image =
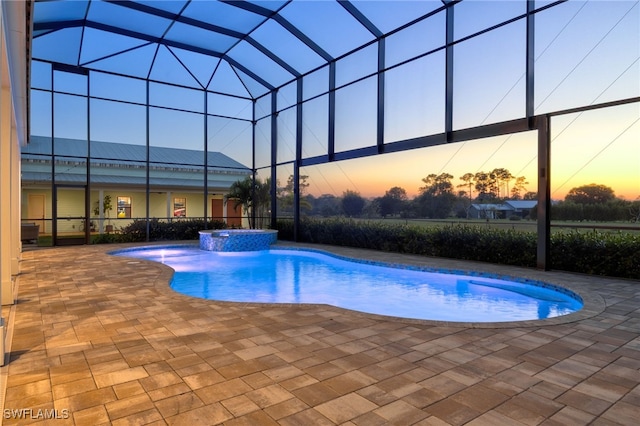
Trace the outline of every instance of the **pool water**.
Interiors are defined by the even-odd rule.
[[[180,247],[156,247],[121,250],[111,254],[145,259],[163,263],[173,268],[175,273],[170,286],[176,291],[190,296],[214,300],[238,302],[327,304],[360,312],[416,319],[470,322],[498,322],[543,319],[569,314],[582,308],[582,303],[576,295],[569,291],[543,283],[510,281],[481,275],[460,275],[401,268],[353,261],[314,251],[278,249],[248,252],[217,252],[203,251],[195,247],[184,246]]]

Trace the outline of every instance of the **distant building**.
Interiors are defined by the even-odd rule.
[[[472,204],[469,211],[470,218],[481,219],[507,219],[513,216],[518,216],[522,218],[529,216],[531,210],[537,206],[537,200],[507,200],[503,203],[485,204]]]
[[[522,218],[529,216],[532,209],[536,208],[538,201],[536,200],[506,200],[503,204],[512,208],[512,210],[507,211],[507,218],[516,215],[520,216]]]

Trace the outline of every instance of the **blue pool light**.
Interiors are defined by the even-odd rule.
[[[175,273],[170,286],[176,291],[190,296],[214,300],[236,302],[326,304],[361,312],[405,318],[462,322],[499,322],[543,319],[566,315],[580,310],[583,304],[579,296],[568,290],[551,284],[523,279],[498,277],[477,273],[471,275],[393,266],[378,263],[349,260],[317,251],[277,249],[242,252],[226,252],[204,251],[195,246],[163,247],[158,246],[117,251],[112,254],[161,262],[173,268]]]

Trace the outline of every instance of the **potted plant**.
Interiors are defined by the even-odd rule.
[[[112,199],[110,195],[105,195],[103,199],[102,211],[103,217],[107,217],[107,224],[105,228],[107,233],[113,232],[113,226],[110,222],[110,212],[112,209]],[[94,216],[100,216],[100,205],[99,201],[96,201],[96,204],[93,210]]]

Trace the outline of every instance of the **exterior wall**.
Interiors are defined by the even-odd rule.
[[[470,218],[481,219],[500,219],[505,218],[507,219],[513,216],[525,217],[530,214],[531,209],[534,208],[536,203],[532,203],[532,207],[520,208],[516,207],[507,201],[502,204],[495,204],[489,205],[479,204],[481,205],[472,204],[469,211]]]
[[[50,220],[52,216],[51,205],[51,191],[47,189],[41,189],[34,188],[30,189],[22,189],[21,204],[21,222],[35,222],[39,224],[41,233],[51,233],[51,224]],[[46,220],[40,220],[40,217],[35,217],[30,215],[29,206],[29,195],[40,195],[44,197],[44,213],[43,218]]]
[[[64,183],[83,184],[86,180],[86,164],[79,160],[75,167],[64,166],[64,172],[56,175],[58,198],[56,209],[52,209],[51,162],[43,137],[34,136],[37,142],[31,146],[32,151],[24,151],[21,163],[23,173],[21,211],[22,222],[35,222],[42,214],[34,215],[29,203],[29,196],[39,194],[45,197],[44,220],[40,228],[43,234],[50,234],[53,229],[52,217],[55,210],[58,219],[57,228],[59,233],[82,232],[84,228],[85,204],[83,187],[79,187],[74,194],[73,189],[63,187]],[[133,165],[114,159],[91,165],[91,190],[89,202],[89,225],[92,232],[104,232],[110,224],[115,230],[127,226],[136,219],[147,218],[147,197],[145,189],[146,173],[143,163]],[[182,218],[203,218],[205,214],[204,194],[199,189],[202,184],[202,169],[176,169],[166,165],[162,169],[155,168],[150,170],[149,217],[167,220],[178,220]],[[207,207],[211,209],[211,200],[219,200],[220,207],[208,211],[210,218],[221,220],[231,219],[234,227],[248,226],[248,221],[223,207],[223,195],[234,182],[246,175],[240,172],[230,173],[211,170],[209,174],[209,190],[217,194],[208,196]],[[117,203],[118,197],[131,197],[129,213],[126,218],[119,215]],[[105,196],[110,196],[113,208],[108,212],[94,213],[94,209],[98,207]],[[176,198],[184,200],[186,207],[179,207],[184,216],[174,214],[175,209],[174,202]]]
[[[59,188],[57,194],[58,198],[57,205],[57,233],[64,234],[81,232],[83,225],[81,217],[85,214],[85,195],[84,190],[78,189],[73,189]]]
[[[120,190],[92,190],[90,196],[90,225],[93,232],[104,232],[106,225],[110,224],[117,230],[130,224],[136,219],[144,219],[146,215],[146,195],[144,191],[129,189]],[[151,193],[149,198],[150,218],[178,220],[204,217],[203,194],[192,192],[155,191]],[[52,194],[51,189],[36,188],[23,188],[21,200],[21,222],[35,222],[40,224],[40,234],[52,234]],[[84,217],[84,191],[76,189],[59,188],[57,209],[58,217],[58,233],[75,233],[82,232],[84,224],[81,219],[73,219],[65,220],[66,217]],[[241,216],[240,208],[234,213],[232,203],[224,204],[223,195],[210,195],[208,198],[209,218],[226,221],[231,226],[248,228],[248,222],[246,218]],[[29,195],[40,195],[44,197],[44,220],[40,221],[38,217],[29,217]],[[117,206],[117,197],[131,197],[131,218],[118,218]],[[100,197],[111,196],[112,208],[108,215],[95,215],[94,208],[99,205]],[[174,198],[182,198],[186,200],[186,217],[173,217]]]
[[[470,218],[479,219],[502,219],[507,217],[508,210],[500,208],[483,208],[479,209],[472,205],[469,211]]]
[[[3,306],[15,303],[14,279],[20,272],[21,251],[22,253],[20,218],[21,214],[20,191],[21,164],[19,160],[21,145],[26,142],[25,138],[27,118],[27,86],[26,77],[27,61],[26,38],[26,8],[24,2],[1,1],[0,6],[0,162],[0,224],[0,301]],[[4,317],[5,313],[0,307],[0,366],[5,364],[5,336],[6,332]]]

